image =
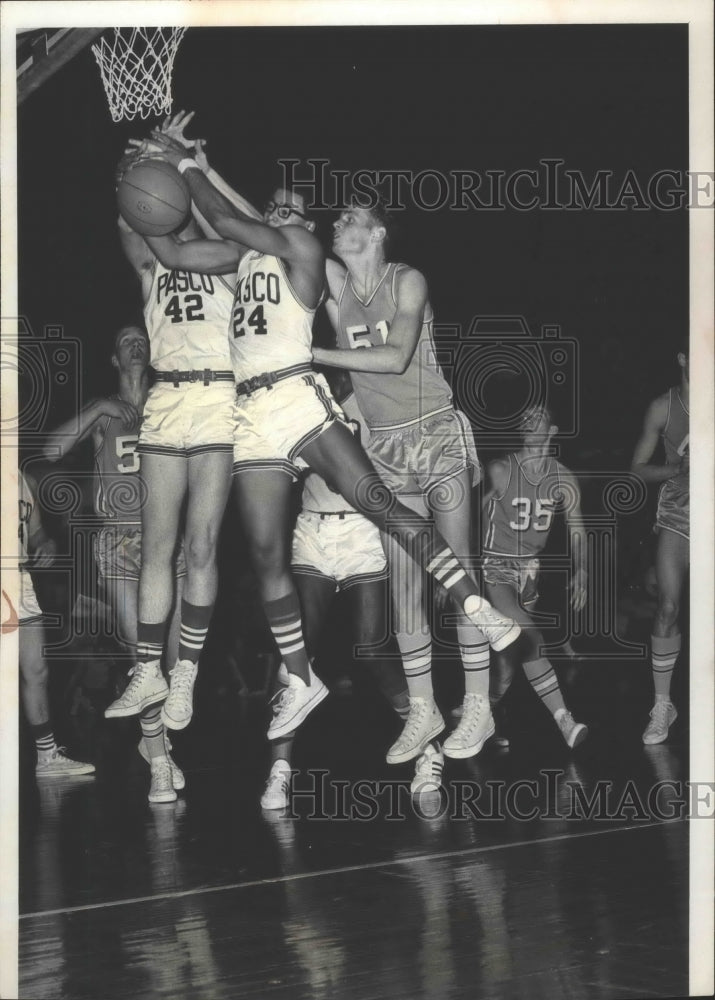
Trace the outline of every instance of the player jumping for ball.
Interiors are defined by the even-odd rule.
[[[140,456],[136,452],[140,423],[149,390],[149,339],[141,327],[128,325],[119,329],[115,337],[111,360],[118,373],[118,393],[112,396],[94,401],[48,436],[44,449],[45,457],[52,461],[61,459],[80,443],[91,438],[94,458],[94,508],[103,525],[95,540],[95,556],[100,580],[113,612],[120,641],[135,655],[137,646],[137,621],[138,593],[141,564],[141,516],[144,493]],[[139,751],[151,767],[151,784],[148,797],[150,802],[169,802],[176,800],[176,790],[184,787],[184,776],[171,757],[170,746],[161,717],[161,704],[155,703],[143,708],[139,714],[141,733]],[[186,572],[182,549],[174,562],[172,574],[175,579],[176,593],[167,646],[167,659],[172,665],[178,657],[179,639],[179,606]],[[105,711],[109,717],[126,716],[125,703],[120,699]]]
[[[141,281],[145,321],[151,346],[151,363],[157,374],[145,407],[137,452],[141,456],[146,495],[142,509],[142,563],[139,590],[139,617],[137,629],[137,663],[132,681],[122,696],[108,710],[115,715],[137,714],[150,705],[162,702],[162,721],[169,729],[183,729],[191,721],[199,657],[207,634],[217,590],[216,545],[230,487],[233,432],[234,382],[230,364],[227,330],[233,298],[233,283],[224,270],[204,266],[201,274],[186,266],[166,266],[157,259],[146,239],[138,235],[120,217],[119,232],[124,252]],[[181,627],[178,660],[170,672],[170,690],[160,669],[173,597],[173,568],[183,507],[186,513],[184,538],[187,573],[181,605]],[[187,242],[205,235],[192,219],[174,239]],[[125,156],[120,166],[120,175],[143,155],[141,148]]]
[[[387,256],[392,219],[381,202],[369,208],[354,205],[343,211],[334,226],[333,249],[345,266],[328,259],[327,270],[330,292],[327,308],[337,334],[338,349],[314,349],[315,361],[350,370],[356,395],[370,430],[367,452],[379,474],[406,506],[424,516],[431,514],[438,530],[460,558],[470,557],[472,490],[481,477],[470,422],[453,407],[451,390],[436,362],[432,332],[433,318],[426,281],[420,272],[404,264],[388,262]],[[421,570],[388,535],[384,539],[390,560],[397,625],[396,633],[410,693],[411,710],[402,733],[387,755],[388,763],[400,763],[420,753],[427,739],[444,723],[434,700],[431,671],[432,647],[423,593]],[[487,637],[463,614],[457,621],[457,634],[466,682],[461,722],[444,743],[444,754],[457,758],[472,757],[495,731],[489,703],[489,645]]]
[[[314,652],[338,591],[345,594],[351,605],[354,643],[364,650],[363,664],[370,668],[382,693],[403,723],[409,715],[410,705],[404,672],[398,659],[381,657],[379,650],[387,636],[388,571],[380,533],[374,524],[352,508],[315,473],[309,471],[303,484],[302,507],[293,532],[291,567],[299,594],[308,649]],[[288,806],[291,775],[292,734],[271,743],[272,766],[261,801],[263,809],[280,809]],[[411,787],[413,795],[440,787],[444,760],[438,746],[430,744],[418,761]],[[364,442],[367,430],[346,373],[335,369],[329,381],[336,399]],[[287,683],[280,670],[278,680]]]
[[[572,749],[585,739],[588,732],[586,726],[575,721],[565,704],[558,680],[550,662],[543,654],[544,639],[532,616],[538,597],[539,556],[548,538],[557,504],[565,511],[572,551],[573,569],[570,585],[572,608],[581,611],[587,599],[587,578],[579,486],[575,477],[565,466],[549,455],[551,442],[558,430],[547,407],[537,406],[526,412],[521,421],[523,444],[521,451],[489,464],[491,488],[483,500],[484,512],[483,574],[489,598],[502,612],[515,618],[523,626],[528,645],[523,664],[524,671],[535,692],[552,715],[567,745]],[[506,693],[512,678],[512,663],[498,655],[495,673],[497,699]]]
[[[168,137],[157,135],[169,160],[182,169],[197,207],[216,232],[232,247],[238,267],[236,294],[229,339],[237,389],[235,495],[252,550],[267,618],[290,676],[287,694],[268,731],[272,740],[293,731],[327,692],[311,670],[304,644],[299,604],[291,576],[286,533],[291,485],[299,469],[308,465],[340,493],[349,503],[391,534],[445,587],[468,617],[483,628],[494,648],[503,648],[518,637],[519,626],[490,608],[442,536],[402,504],[384,484],[350,430],[323,377],[312,371],[312,321],[323,295],[326,259],[300,195],[277,188],[259,221],[234,206],[210,182],[195,161],[185,159],[185,149]],[[167,263],[197,270],[210,266],[211,240],[185,244],[169,237],[151,242]],[[443,727],[441,717],[433,715],[412,755],[416,756]]]
[[[656,701],[650,713],[650,721],[643,734],[643,744],[658,744],[666,740],[670,727],[677,717],[677,712],[669,697],[672,675],[681,647],[681,635],[678,621],[681,597],[689,569],[689,365],[687,337],[677,358],[681,371],[680,384],[671,388],[652,402],[646,412],[642,434],[635,447],[631,468],[647,483],[660,483],[656,522],[657,535],[656,568],[658,602],[651,641],[652,673]],[[665,463],[652,463],[660,439],[664,445]]]

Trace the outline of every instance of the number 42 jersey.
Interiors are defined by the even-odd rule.
[[[151,348],[151,364],[155,370],[163,372],[201,370],[226,371],[230,368],[228,332],[234,293],[231,283],[222,275],[211,275],[166,268],[158,261],[154,261],[151,288],[143,311]]]

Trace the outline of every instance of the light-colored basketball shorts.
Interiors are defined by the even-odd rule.
[[[459,474],[471,468],[472,486],[481,481],[481,469],[470,423],[463,413],[450,408],[406,427],[371,429],[366,450],[382,480],[397,494],[432,494],[435,502],[450,503],[447,496],[440,499],[440,486],[449,492],[445,484]]]
[[[538,588],[538,582],[540,563],[538,558],[525,559],[493,556],[487,556],[483,563],[483,577],[485,582],[492,585],[505,584],[512,586],[519,596],[522,606],[527,609],[537,603],[539,597]]]
[[[151,389],[145,406],[137,450],[141,454],[174,455],[188,456],[208,452],[231,452],[233,445],[235,384],[228,381],[218,381],[206,385],[196,382],[181,382],[177,385],[158,381]]]
[[[43,613],[39,605],[34,588],[30,572],[22,569],[20,571],[20,586],[18,616],[18,621],[21,625],[25,625],[35,623],[42,619]]]
[[[345,512],[343,516],[339,514],[320,514],[304,511],[298,516],[293,536],[291,565],[293,573],[324,577],[334,581],[336,590],[344,590],[360,583],[386,579],[388,575],[387,563],[377,527],[358,512]]]
[[[283,379],[270,387],[259,388],[249,395],[238,396],[235,409],[234,474],[259,469],[284,471],[295,480],[308,464],[299,456],[303,448],[314,440],[329,426],[337,420],[347,422],[343,411],[333,398],[325,378],[316,372]]]
[[[94,542],[94,552],[100,578],[104,580],[139,580],[141,568],[141,527],[124,525],[107,525],[98,532]],[[181,543],[176,557],[174,577],[178,578],[186,575],[186,568],[183,545]]]
[[[656,519],[656,528],[669,530],[689,540],[689,477],[679,476],[664,482],[659,490]]]

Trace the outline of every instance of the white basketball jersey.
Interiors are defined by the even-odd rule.
[[[244,255],[239,264],[229,339],[232,368],[237,382],[265,373],[312,362],[312,326],[315,310],[305,306],[293,290],[280,259],[271,255],[251,251]]]
[[[215,371],[226,371],[230,368],[228,330],[234,290],[223,275],[210,275],[165,268],[158,260],[154,265],[151,289],[144,310],[144,315],[151,348],[151,365],[158,371],[185,371],[209,369]]]

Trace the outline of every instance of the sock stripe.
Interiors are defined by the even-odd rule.
[[[450,549],[446,548],[435,553],[427,563],[426,568],[427,572],[435,575],[439,572],[443,572],[447,569],[449,562],[456,563],[456,559]]]
[[[445,589],[449,590],[457,583],[461,580],[466,577],[466,573],[464,569],[460,567],[458,571],[452,574],[448,579],[441,581]]]

